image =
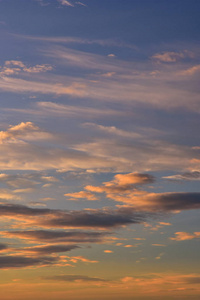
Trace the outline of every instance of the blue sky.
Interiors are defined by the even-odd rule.
[[[6,300],[49,299],[95,299],[133,299],[142,300],[199,299],[199,262],[200,155],[199,132],[200,120],[199,83],[200,67],[199,28],[199,16],[200,2],[192,0],[177,1],[153,0],[117,0],[113,1],[99,0],[0,0],[0,33],[1,37],[0,58],[0,168],[0,225],[0,260],[1,288]]]

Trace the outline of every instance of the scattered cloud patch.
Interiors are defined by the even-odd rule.
[[[152,56],[152,59],[156,60],[158,62],[173,63],[178,61],[179,60],[187,58],[194,58],[194,53],[193,53],[189,51],[185,50],[182,52],[168,52],[158,53]]]
[[[135,188],[136,185],[141,185],[150,183],[154,182],[154,177],[148,174],[132,173],[128,173],[130,174],[118,174],[114,176],[113,180],[108,182],[104,182],[102,186],[91,186],[89,185],[85,187],[85,189],[92,192],[101,193],[106,193],[108,198],[112,198],[113,197],[109,195],[121,193],[126,193]]]
[[[24,140],[42,140],[51,139],[52,137],[52,135],[48,133],[41,130],[40,129],[40,128],[31,122],[21,122],[20,124],[13,126],[11,125],[8,129],[7,131],[0,131],[0,142],[1,144],[6,143],[19,143],[21,140],[21,142]]]
[[[75,201],[80,200],[78,199],[82,199],[90,201],[94,201],[99,200],[96,196],[89,192],[83,191],[79,191],[81,192],[69,193],[64,194],[64,196],[68,197],[68,200]]]
[[[114,252],[111,250],[104,250],[104,253],[107,253],[110,254]]]
[[[19,74],[21,72],[34,73],[38,73],[50,71],[54,68],[50,65],[46,64],[38,64],[34,66],[31,67],[26,65],[21,61],[13,60],[9,60],[11,61],[5,61],[5,62],[4,66],[0,67],[0,76],[6,76]]]
[[[175,237],[171,237],[170,239],[172,240],[179,241],[191,240],[195,239],[199,239],[200,237],[200,232],[189,233],[185,232],[176,232],[175,235]]]

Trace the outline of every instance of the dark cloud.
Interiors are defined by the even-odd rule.
[[[33,208],[22,205],[15,204],[3,203],[4,204],[0,204],[0,216],[18,216],[16,215],[23,216],[37,216],[50,214],[52,212],[50,209],[46,209],[42,208],[43,209],[37,208]]]
[[[6,244],[4,244],[0,243],[0,251],[4,250],[8,248]]]
[[[150,204],[149,202],[150,209],[152,206],[152,210],[156,211],[157,210],[169,211],[178,210],[187,210],[196,209],[200,208],[200,193],[163,193],[159,194],[154,194],[156,195],[149,198]]]
[[[130,211],[146,212],[156,214],[160,212],[167,212],[187,210],[198,209],[200,208],[200,193],[193,193],[175,192],[171,193],[169,192],[167,193],[147,193],[143,195],[139,195],[129,194],[122,197],[121,195],[117,196],[116,194],[116,201],[123,202],[126,204],[119,207],[120,207]]]
[[[20,268],[35,266],[44,266],[53,264],[57,262],[57,258],[53,257],[47,257],[35,258],[23,256],[0,256],[0,269]]]
[[[79,211],[56,210],[44,208],[33,208],[22,205],[10,204],[0,204],[0,216],[10,216],[14,219],[15,218],[31,224],[48,228],[105,228],[110,228],[119,227],[124,225],[137,224],[144,222],[152,213],[176,211],[196,209],[200,208],[200,193],[150,193],[143,196],[138,196],[128,199],[130,205],[123,207],[119,207],[116,209],[107,208],[97,209],[90,209]],[[90,238],[95,238],[95,236],[87,236]]]
[[[74,231],[68,232],[60,231],[36,230],[32,230],[30,231],[18,231],[6,232],[2,232],[4,236],[11,237],[15,237],[23,239],[27,239],[45,242],[54,243],[85,243],[93,243],[100,242],[103,240],[104,236],[110,234],[109,232],[94,232]]]
[[[69,227],[76,228],[109,228],[131,224],[144,222],[145,217],[144,213],[140,214],[132,210],[131,212],[125,211],[121,211],[117,209],[98,209],[78,211],[67,211],[55,210],[43,208],[31,208],[23,205],[7,204],[0,204],[0,216],[10,216],[21,219],[28,223],[30,216],[30,223],[41,226],[48,227],[65,228]]]
[[[50,219],[41,220],[40,225],[52,227],[75,227],[79,228],[83,227],[96,228],[109,228],[121,226],[130,224],[139,223],[143,222],[145,217],[140,214],[132,212],[130,213],[122,211],[121,213],[117,208],[116,210],[110,209],[105,210],[101,209],[97,209],[95,210],[87,211],[85,210],[81,211],[77,211],[65,212],[57,217]]]
[[[79,246],[75,245],[46,245],[48,246],[44,246],[28,247],[20,249],[21,250],[24,252],[25,251],[37,254],[38,255],[46,255],[55,253],[64,252],[68,252],[75,249],[80,248]]]
[[[91,277],[82,275],[57,275],[53,276],[43,277],[43,279],[47,280],[62,281],[73,282],[77,281],[92,282],[107,282],[108,280],[103,279],[95,277]]]
[[[186,278],[185,281],[187,284],[200,284],[200,276],[193,276]]]

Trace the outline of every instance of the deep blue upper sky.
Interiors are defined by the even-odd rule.
[[[200,2],[195,0],[151,0],[128,0],[124,1],[116,0],[109,1],[105,0],[101,1],[97,0],[85,0],[86,7],[79,5],[75,8],[67,6],[63,7],[56,1],[45,1],[50,4],[46,6],[41,6],[38,1],[11,0],[1,1],[0,20],[6,22],[5,29],[16,33],[31,35],[47,35],[52,36],[57,35],[61,36],[64,35],[91,38],[119,38],[131,43],[142,45],[148,43],[170,43],[175,41],[194,41],[198,39],[199,35],[200,20],[199,16],[200,6]],[[51,24],[48,22],[51,18]]]

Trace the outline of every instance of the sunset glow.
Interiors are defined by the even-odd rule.
[[[199,249],[200,229],[199,217],[200,201],[200,91],[199,87],[200,67],[199,35],[200,31],[200,2],[196,0],[41,0],[0,0],[0,31],[1,35],[0,60],[0,169],[0,287],[3,300],[198,300],[200,296]]]

